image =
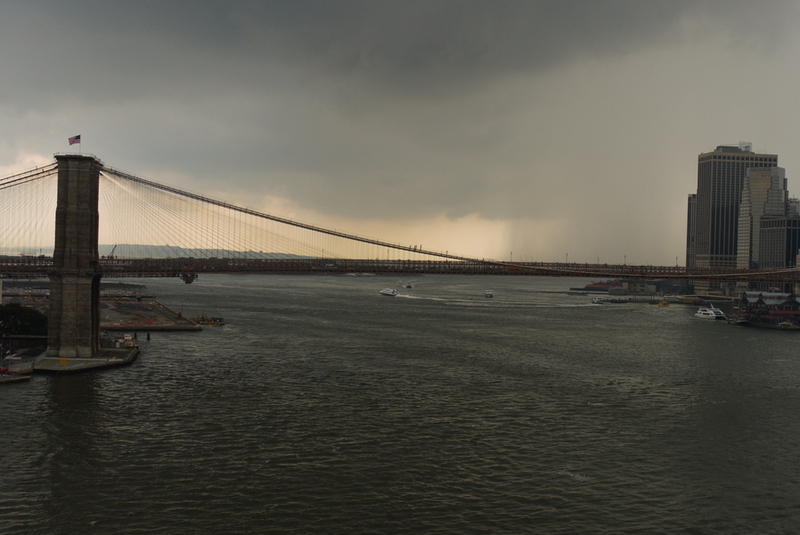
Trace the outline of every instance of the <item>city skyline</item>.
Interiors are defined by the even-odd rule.
[[[689,203],[689,227],[687,231],[687,265],[701,267],[738,267],[741,254],[750,255],[748,242],[748,252],[740,251],[740,225],[743,224],[741,211],[744,189],[749,189],[749,178],[752,171],[763,168],[767,169],[778,168],[779,155],[754,152],[751,143],[743,142],[736,146],[718,145],[714,150],[698,155],[697,187]],[[781,216],[786,215],[786,200],[784,200]],[[786,187],[783,179],[781,185]]]
[[[0,8],[0,65],[7,80],[0,101],[6,128],[0,136],[0,176],[51,162],[53,153],[80,150],[139,176],[261,211],[340,230],[472,256],[508,260],[597,262],[669,265],[685,259],[686,193],[696,186],[696,156],[722,144],[752,140],[756,151],[779,154],[790,185],[800,164],[795,129],[800,113],[789,106],[800,86],[793,64],[800,48],[798,8],[791,2],[616,2],[425,2],[381,3],[197,1],[190,10],[151,2],[109,3],[78,0],[67,5],[56,2],[4,2]],[[81,134],[80,146],[67,142]]]

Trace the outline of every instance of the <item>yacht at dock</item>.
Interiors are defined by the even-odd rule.
[[[718,308],[711,306],[707,307],[701,307],[695,314],[696,317],[705,319],[722,320],[726,320],[725,314]]]

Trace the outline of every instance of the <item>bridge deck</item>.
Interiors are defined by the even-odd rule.
[[[169,259],[118,259],[100,258],[94,266],[95,273],[108,277],[186,277],[192,274],[217,273],[354,274],[368,273],[379,274],[440,274],[495,275],[602,278],[660,280],[703,280],[712,281],[794,283],[800,282],[800,273],[797,269],[741,270],[726,268],[689,268],[678,266],[656,266],[532,262],[518,263],[480,260],[470,261],[435,260],[377,260],[304,258],[282,259],[197,259],[191,258]],[[30,258],[6,257],[0,259],[0,273],[13,277],[24,277],[46,276],[52,269],[52,259],[44,257]]]

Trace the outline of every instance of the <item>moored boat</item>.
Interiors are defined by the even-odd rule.
[[[203,315],[197,316],[196,321],[199,325],[208,326],[221,326],[225,325],[224,318],[220,317],[212,317],[207,315],[204,310]]]
[[[27,381],[31,379],[31,374],[6,374],[0,373],[0,384],[10,383],[15,382]]]
[[[17,359],[13,362],[6,361],[0,362],[0,383],[9,383],[30,380],[34,367],[34,360],[29,360],[21,361]]]
[[[695,313],[695,317],[706,319],[721,320],[726,320],[725,314],[718,308],[711,306],[709,307],[702,307]]]

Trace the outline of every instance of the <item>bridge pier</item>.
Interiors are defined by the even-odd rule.
[[[103,164],[93,156],[71,155],[57,155],[58,173],[58,190],[55,229],[55,244],[52,271],[50,275],[50,312],[48,326],[48,340],[47,357],[61,359],[90,358],[96,355],[100,350],[99,288],[101,275],[97,274],[98,246],[98,200],[99,174]]]

